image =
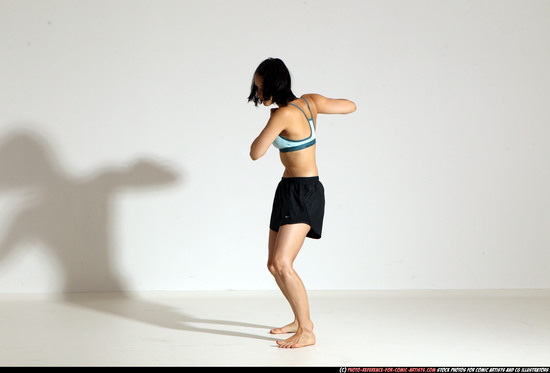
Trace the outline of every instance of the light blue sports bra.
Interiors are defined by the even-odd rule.
[[[306,103],[308,107],[310,114],[311,118],[308,118],[305,112],[298,106],[294,104],[288,103],[300,109],[305,116],[309,124],[311,132],[310,136],[302,140],[291,140],[279,135],[273,143],[274,146],[280,150],[280,152],[290,152],[299,150],[307,148],[314,145],[316,142],[316,138],[315,125],[312,113],[309,104],[306,99],[302,98]]]

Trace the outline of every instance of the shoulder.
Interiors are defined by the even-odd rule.
[[[316,105],[319,102],[325,97],[321,95],[314,93],[309,93],[301,96],[301,98],[307,100],[308,103]]]
[[[301,98],[305,98],[307,100],[314,100],[318,99],[323,96],[319,95],[321,94],[313,93],[309,93],[307,94],[303,94],[301,97]]]
[[[292,114],[290,110],[287,105],[287,107],[273,108],[270,111],[270,117],[266,127],[277,129],[280,133],[280,131],[284,130]]]
[[[312,103],[316,108],[318,113],[325,114],[347,114],[355,111],[356,109],[355,103],[347,99],[331,98],[326,97],[320,94],[310,93],[312,94],[306,94],[302,96]]]
[[[286,105],[288,106],[277,108],[272,108],[271,111],[271,119],[278,120],[283,120],[288,117],[293,114],[292,113],[291,105]]]

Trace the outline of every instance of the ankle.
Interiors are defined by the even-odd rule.
[[[311,333],[313,333],[314,324],[310,321],[307,322],[301,323],[298,324],[298,330],[301,331]]]

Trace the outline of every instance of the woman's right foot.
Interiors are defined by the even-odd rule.
[[[287,325],[280,328],[275,328],[270,330],[270,333],[273,334],[281,334],[292,333],[296,333],[298,329],[298,323],[299,322],[295,321],[292,323]]]

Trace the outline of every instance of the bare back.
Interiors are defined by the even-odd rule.
[[[270,119],[264,129],[251,145],[250,157],[255,160],[263,156],[274,141],[279,137],[287,140],[301,142],[310,137],[317,127],[317,114],[347,114],[355,111],[356,107],[354,103],[345,99],[332,99],[316,94],[307,94],[283,107],[271,109]],[[280,158],[285,169],[283,177],[307,177],[318,176],[315,153],[316,145],[308,146],[299,150],[280,151]],[[311,119],[313,120],[314,128],[309,124]]]
[[[303,99],[297,99],[291,103],[301,108],[302,112],[297,108],[290,105],[283,109],[292,111],[292,115],[288,115],[288,124],[286,129],[280,134],[286,138],[293,140],[303,139],[310,135],[310,127],[304,113],[308,113],[310,108],[315,126],[317,122],[317,109],[315,104],[310,95],[303,95],[302,98],[306,99],[309,104],[309,109]],[[288,152],[280,152],[280,158],[285,169],[283,177],[305,177],[318,176],[318,172],[315,155],[316,145],[298,151]]]
[[[317,127],[317,117],[319,113],[326,114],[345,114],[353,112],[356,108],[354,103],[348,100],[342,99],[332,99],[316,94],[307,94],[291,103],[300,107],[303,112],[297,108],[290,105],[284,108],[286,110],[292,110],[292,115],[287,116],[288,125],[281,135],[292,140],[303,138],[309,136],[309,126],[307,120],[304,116],[310,108],[316,129]],[[283,177],[303,177],[318,176],[315,153],[316,149],[316,144],[308,148],[293,152],[284,153],[280,152],[280,159],[285,168]],[[307,103],[302,99],[308,100]]]

